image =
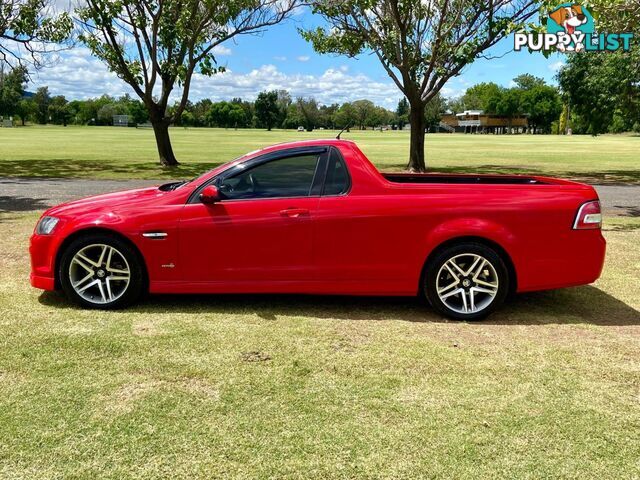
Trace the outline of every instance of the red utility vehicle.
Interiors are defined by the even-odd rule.
[[[48,290],[62,288],[73,301],[88,308],[117,308],[132,303],[145,291],[153,293],[289,293],[408,296],[425,295],[437,312],[456,319],[481,319],[499,306],[509,293],[566,287],[591,283],[599,277],[603,266],[606,242],[601,234],[601,214],[597,194],[591,186],[552,178],[506,175],[385,174],[378,172],[353,142],[342,140],[311,140],[277,145],[253,152],[211,171],[194,180],[86,198],[48,209],[39,221],[31,240],[32,286]]]

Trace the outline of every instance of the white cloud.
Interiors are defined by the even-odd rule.
[[[268,64],[247,72],[237,72],[228,68],[226,72],[209,77],[198,74],[194,74],[189,97],[193,102],[203,98],[220,100],[238,97],[249,100],[255,99],[261,90],[287,89],[293,97],[313,97],[323,104],[339,103],[364,98],[368,98],[380,105],[393,109],[402,95],[390,80],[377,81],[363,74],[349,74],[347,68],[341,67],[328,69],[320,74],[298,73],[284,73],[274,65]],[[108,70],[104,64],[92,56],[86,47],[78,47],[62,54],[59,62],[53,66],[42,70],[33,77],[29,90],[33,91],[40,86],[49,86],[51,95],[64,95],[69,99],[83,99],[107,94],[117,96],[132,92],[129,86]],[[177,87],[173,96],[177,99],[181,92]]]
[[[213,48],[213,51],[214,55],[219,56],[228,56],[232,54],[232,49],[228,48],[223,45],[218,45]]]
[[[215,100],[226,99],[236,96],[251,100],[255,98],[261,90],[285,89],[289,91],[293,97],[313,97],[323,104],[340,103],[368,97],[377,104],[395,108],[401,94],[392,82],[377,82],[362,74],[350,75],[343,70],[330,68],[320,75],[305,74],[299,73],[289,74],[279,71],[275,65],[264,65],[247,73],[240,73],[229,70],[221,74],[210,77],[196,75],[192,83],[191,94],[192,99],[205,98],[211,98]]]
[[[283,62],[287,60],[287,57],[285,56],[276,56],[275,55],[274,60],[278,61]]]
[[[562,61],[560,60],[548,65],[549,70],[554,71],[552,72],[557,72],[566,64]]]
[[[297,60],[301,62],[306,62],[310,60],[310,57],[308,56],[304,56],[299,56],[298,55]]]

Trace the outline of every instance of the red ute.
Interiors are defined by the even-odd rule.
[[[62,288],[72,300],[86,307],[115,308],[134,302],[145,289],[152,293],[295,293],[404,296],[424,294],[437,311],[452,318],[467,319],[481,318],[496,308],[508,293],[557,288],[591,283],[601,275],[606,243],[600,231],[601,215],[597,194],[591,186],[552,178],[517,176],[418,174],[380,174],[353,142],[341,140],[316,140],[277,145],[250,154],[217,168],[192,181],[96,196],[58,206],[45,211],[31,239],[32,286],[48,290]]]

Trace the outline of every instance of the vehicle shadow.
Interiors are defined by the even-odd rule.
[[[161,315],[180,313],[254,314],[265,320],[275,320],[281,316],[302,316],[320,319],[356,320],[396,320],[412,322],[451,322],[436,313],[422,299],[410,297],[370,297],[291,295],[175,295],[149,296],[130,310]],[[584,286],[566,289],[517,295],[482,323],[487,324],[506,325],[587,324],[606,326],[640,325],[640,312],[634,308],[593,286]],[[43,292],[39,298],[40,303],[60,308],[77,309],[58,292]]]
[[[123,162],[103,160],[99,161],[73,158],[56,158],[54,159],[34,159],[12,160],[0,159],[0,176],[5,177],[54,178],[97,178],[102,174],[115,175],[124,178],[170,179],[179,178],[188,179],[199,175],[223,163],[219,161],[196,162],[190,161],[183,163],[173,168],[162,167],[157,161]]]

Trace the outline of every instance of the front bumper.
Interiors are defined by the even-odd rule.
[[[55,290],[55,277],[45,277],[36,275],[32,273],[30,275],[30,284],[35,288],[51,291]]]
[[[30,282],[33,287],[46,290],[55,290],[55,256],[58,244],[57,238],[53,235],[41,235],[35,234],[31,236],[29,250],[31,267]]]

